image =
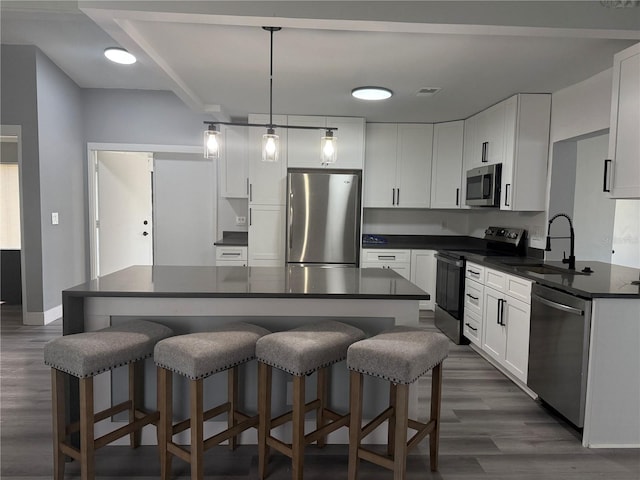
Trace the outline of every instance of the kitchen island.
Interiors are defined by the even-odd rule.
[[[133,318],[147,317],[171,327],[178,334],[207,330],[211,326],[234,321],[250,321],[273,331],[286,329],[328,317],[350,323],[372,335],[393,325],[418,325],[419,300],[429,299],[429,295],[390,269],[329,268],[292,266],[288,267],[199,267],[177,266],[133,266],[63,291],[63,335],[95,330]],[[125,391],[119,389],[127,382],[111,380],[125,374],[116,370],[112,375],[109,371],[95,378],[97,408],[106,408],[110,400],[119,401]],[[337,409],[347,409],[348,375],[345,368],[336,368],[332,377],[331,399]],[[255,365],[250,365],[242,372],[241,385],[246,397],[246,409],[257,410]],[[388,395],[379,391],[384,384],[371,379],[366,396],[372,399],[367,409],[371,412],[383,405]],[[208,383],[204,397],[213,403],[224,398],[226,379],[221,376]],[[145,389],[150,408],[155,406],[155,368],[149,360],[146,367]],[[78,413],[78,400],[75,389],[71,387],[69,417],[76,420]],[[177,414],[186,414],[186,389],[177,381],[176,390],[185,392],[183,400],[176,402]],[[348,443],[346,429],[340,429],[329,439],[338,443]],[[272,404],[283,411],[287,404],[286,395],[275,394]],[[155,442],[155,431],[143,431],[143,443]],[[248,443],[255,443],[255,432],[250,431],[241,440]],[[117,422],[107,422],[104,433],[117,426]],[[217,428],[214,422],[208,422],[210,432]],[[96,434],[103,434],[97,425]],[[284,376],[273,381],[285,381]],[[413,404],[417,404],[417,392]]]

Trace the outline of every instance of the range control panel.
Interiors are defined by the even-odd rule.
[[[495,227],[491,226],[486,229],[484,239],[494,242],[508,243],[514,245],[519,245],[523,241],[526,236],[526,229],[507,227]]]

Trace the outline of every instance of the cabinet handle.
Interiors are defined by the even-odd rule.
[[[223,251],[222,256],[231,256],[236,257],[242,255],[238,252],[224,252]]]
[[[397,190],[396,199],[396,205],[399,206],[400,189],[399,188],[395,189]]]
[[[253,209],[249,208],[249,226],[253,225],[252,224],[252,210]]]
[[[604,162],[604,169],[603,188],[603,192],[611,192],[611,189],[607,187],[609,187],[608,177],[609,175],[609,168],[608,168],[612,161],[611,159],[605,159]]]
[[[474,300],[476,300],[476,302],[479,298],[472,295],[468,293],[466,295]]]
[[[247,176],[246,183],[246,192],[249,197],[249,193],[250,187],[249,179]]]
[[[511,184],[506,184],[505,187],[505,206],[510,206],[510,204],[508,202],[510,192],[511,188]]]
[[[249,200],[251,203],[252,199],[252,185],[251,183],[247,184],[249,185]]]
[[[470,273],[474,275],[478,275],[481,273],[470,269],[466,270],[469,272],[467,273]]]
[[[501,326],[506,326],[506,324],[504,320],[504,307],[506,303],[506,300],[502,299],[500,304],[500,300],[499,302],[499,314],[500,322],[499,322]]]
[[[396,258],[396,256],[394,255],[378,255],[378,260],[395,260]]]
[[[456,206],[459,206],[459,197],[460,189],[458,188],[456,188]]]
[[[395,205],[395,188],[393,188],[392,191],[392,205]]]
[[[501,308],[503,300],[502,299],[498,299],[497,308],[497,323],[498,325],[502,325],[501,320]]]
[[[475,328],[468,323],[465,323],[466,326],[470,329],[477,332],[478,330],[479,329]]]
[[[488,162],[488,142],[483,142],[482,145],[482,155],[481,162],[485,163]]]

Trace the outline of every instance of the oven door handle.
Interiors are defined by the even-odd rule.
[[[438,261],[441,261],[448,264],[453,265],[457,267],[462,267],[463,265],[463,260],[459,259],[453,259],[449,257],[442,256],[436,253],[434,256]]]

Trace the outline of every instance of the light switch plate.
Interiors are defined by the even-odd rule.
[[[235,221],[236,225],[245,225],[246,223],[246,216],[236,216],[236,220]]]
[[[51,215],[51,219],[52,225],[58,225],[59,223],[59,216],[58,212],[52,212]]]

